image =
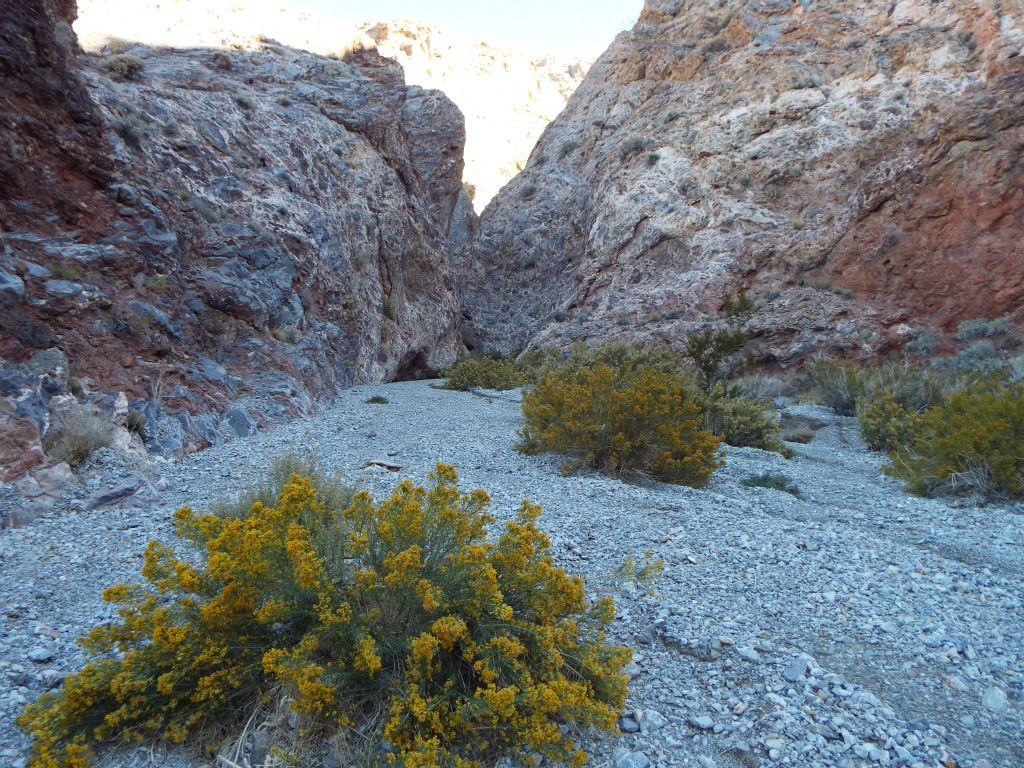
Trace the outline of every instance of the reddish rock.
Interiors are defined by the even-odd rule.
[[[42,464],[46,459],[41,444],[41,437],[37,424],[32,420],[24,417],[10,416],[6,417],[0,416],[0,481],[11,482],[21,477],[30,470]]]
[[[483,213],[478,237],[460,259],[465,336],[475,347],[513,353],[526,346],[565,345],[578,340],[666,341],[680,347],[687,334],[717,316],[724,297],[743,287],[760,305],[750,327],[756,338],[750,350],[785,365],[821,351],[874,358],[911,341],[917,328],[951,332],[962,319],[1005,315],[1024,320],[1024,5],[993,0],[901,1],[888,6],[856,0],[803,3],[648,0],[635,29],[619,35],[539,142],[526,168]]]

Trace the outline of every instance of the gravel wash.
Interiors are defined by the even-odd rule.
[[[620,722],[623,736],[583,734],[592,765],[613,767],[888,766],[983,768],[1024,767],[1024,516],[1019,508],[913,498],[880,472],[883,459],[863,448],[854,422],[813,406],[792,406],[788,413],[826,423],[792,460],[754,449],[728,449],[727,464],[705,489],[623,481],[587,472],[563,478],[559,456],[524,457],[513,449],[520,423],[519,393],[462,393],[434,389],[425,381],[347,389],[329,411],[169,463],[131,467],[110,457],[91,462],[91,477],[51,513],[21,528],[0,532],[0,767],[23,768],[29,743],[13,724],[22,706],[82,664],[75,637],[114,615],[99,594],[111,582],[136,581],[146,540],[172,541],[171,512],[184,503],[201,510],[213,499],[260,479],[271,457],[287,451],[309,452],[378,496],[406,476],[422,483],[437,460],[456,465],[463,489],[485,488],[500,522],[511,517],[524,497],[544,505],[540,524],[551,535],[558,563],[585,578],[589,594],[613,593],[619,610],[612,639],[635,648],[630,696]],[[199,757],[149,746],[105,756],[105,766],[207,766]],[[664,573],[649,589],[615,575],[627,555],[641,557],[647,549],[664,561]],[[741,485],[743,479],[767,471],[784,473],[800,487],[801,495]],[[123,496],[112,506],[89,509],[108,489],[134,488],[142,474],[144,491]],[[396,472],[368,463],[374,460],[401,466]],[[376,393],[390,400],[383,405],[364,402]]]

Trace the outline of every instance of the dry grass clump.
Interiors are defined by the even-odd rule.
[[[113,439],[113,426],[111,422],[85,406],[76,404],[56,414],[43,440],[43,448],[49,456],[75,467],[85,462],[94,451],[111,446]]]
[[[102,65],[104,69],[117,79],[125,81],[140,81],[145,66],[143,60],[137,56],[125,53],[118,53],[106,58]]]

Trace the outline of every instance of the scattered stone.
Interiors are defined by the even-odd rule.
[[[1008,704],[1008,698],[1005,692],[1001,688],[993,686],[986,690],[982,698],[983,705],[988,709],[995,712],[1000,712],[1006,709]]]
[[[662,727],[668,722],[666,718],[656,710],[648,709],[643,710],[637,710],[634,714],[638,721],[641,729],[645,735]]]
[[[616,747],[612,754],[612,761],[615,768],[646,768],[650,765],[650,761],[643,752],[634,752],[622,747]]]
[[[802,656],[791,661],[786,667],[783,673],[783,677],[788,681],[793,682],[799,682],[803,680],[809,668],[809,663],[807,659]]]
[[[619,719],[619,727],[622,732],[627,733],[635,733],[640,731],[641,727],[637,721],[631,717],[624,716]]]
[[[690,724],[701,730],[711,730],[714,726],[714,721],[710,716],[704,715],[690,718],[689,719]]]
[[[32,662],[37,664],[46,663],[53,660],[54,656],[53,651],[45,647],[37,646],[28,651],[27,658]]]
[[[746,661],[751,662],[760,662],[761,658],[760,654],[755,649],[744,646],[736,647],[736,651],[739,656]]]

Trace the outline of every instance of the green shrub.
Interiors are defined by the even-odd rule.
[[[891,392],[883,391],[873,396],[869,402],[858,406],[857,415],[861,435],[865,442],[872,450],[889,452],[907,443],[911,437],[918,412],[901,404]]]
[[[548,537],[536,526],[540,508],[526,501],[495,542],[487,538],[486,492],[460,493],[454,468],[438,464],[429,491],[405,480],[380,504],[360,491],[344,509],[321,502],[310,479],[293,474],[272,506],[256,502],[242,517],[201,516],[184,507],[175,514],[177,534],[198,547],[203,558],[178,557],[171,548],[152,541],[145,552],[143,585],[117,585],[106,590],[103,598],[120,606],[120,621],[94,629],[82,642],[91,658],[84,668],[24,710],[18,723],[34,737],[33,768],[80,768],[91,763],[93,746],[110,740],[139,742],[157,737],[180,743],[214,735],[215,726],[239,726],[257,701],[289,702],[298,726],[292,738],[307,745],[334,744],[335,763],[478,768],[500,756],[535,752],[554,762],[582,763],[586,758],[559,724],[613,729],[628,685],[621,669],[631,652],[606,643],[604,631],[615,613],[610,597],[587,604],[581,582],[553,564]]]
[[[741,362],[736,360],[736,356],[747,341],[747,336],[742,330],[733,327],[725,329],[706,329],[687,338],[685,355],[692,362],[703,389],[708,392],[717,384],[734,376],[742,366]]]
[[[950,378],[985,378],[1005,371],[1007,362],[995,347],[991,341],[986,339],[973,342],[964,349],[951,356],[937,358],[931,363],[936,370]]]
[[[956,333],[955,338],[960,341],[969,341],[1006,334],[1013,328],[1009,315],[991,319],[979,318],[961,322]]]
[[[628,160],[635,155],[647,151],[653,146],[653,142],[647,138],[634,136],[628,139],[622,146],[620,153],[620,160],[624,162]]]
[[[802,497],[799,487],[790,478],[783,474],[779,473],[766,472],[759,475],[749,477],[741,481],[741,484],[746,487],[758,487],[776,490],[788,493],[798,498]]]
[[[942,402],[945,395],[946,383],[931,371],[903,363],[887,365],[865,373],[864,386],[866,393],[862,399],[869,400],[875,398],[881,392],[889,393],[898,404],[911,411],[921,412]]]
[[[388,398],[380,395],[373,395],[365,401],[368,404],[380,404],[378,405],[388,404],[389,402]]]
[[[501,390],[515,389],[523,384],[523,380],[514,360],[486,357],[466,357],[444,372],[446,379],[444,386],[446,389],[467,391],[477,388]]]
[[[602,362],[589,367],[565,367],[549,373],[526,394],[522,404],[524,421],[522,450],[528,453],[554,451],[572,455],[586,465],[602,471],[619,474],[647,474],[657,479],[699,487],[704,485],[722,461],[718,438],[701,429],[702,407],[678,377],[647,366],[612,368]]]
[[[788,457],[793,453],[780,438],[781,424],[773,408],[769,403],[751,398],[739,396],[725,396],[723,389],[719,388],[706,400],[704,428],[730,445],[738,447],[752,447],[775,452]]]
[[[272,328],[271,335],[275,340],[293,345],[299,343],[302,337],[301,331],[295,325],[286,325]]]
[[[818,360],[807,366],[804,370],[810,381],[816,396],[820,402],[841,416],[855,416],[858,401],[864,394],[866,387],[865,377],[852,363],[829,360]]]
[[[910,489],[917,493],[926,494],[942,491],[975,491],[996,497],[1024,496],[1024,385],[974,384],[948,396],[945,402],[925,412],[915,419],[911,436],[893,451],[887,472],[906,481]]]
[[[147,424],[145,416],[139,411],[134,409],[127,412],[126,417],[126,428],[128,432],[137,435],[141,440],[146,440],[146,426]]]

